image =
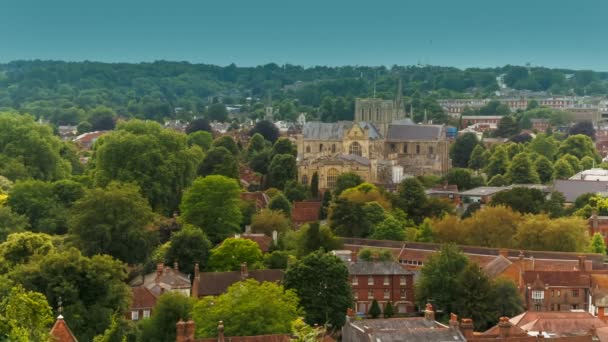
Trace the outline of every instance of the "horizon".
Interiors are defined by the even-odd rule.
[[[606,31],[602,24],[608,3],[589,0],[578,2],[540,0],[531,3],[521,0],[498,4],[477,0],[456,3],[439,0],[416,3],[383,0],[373,3],[358,1],[325,3],[318,0],[286,4],[277,0],[254,3],[236,0],[213,3],[185,0],[172,4],[159,1],[131,1],[127,3],[114,0],[90,4],[74,0],[58,0],[51,3],[39,0],[10,1],[0,14],[0,63],[19,60],[97,61],[107,63],[150,63],[154,61],[183,61],[224,66],[232,64],[248,67],[273,63],[305,66],[358,66],[427,65],[465,68],[492,68],[507,65],[530,65],[562,69],[608,71],[608,47],[602,44]]]

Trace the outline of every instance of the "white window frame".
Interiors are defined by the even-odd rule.
[[[543,300],[544,298],[544,291],[540,290],[532,290],[531,295],[532,299],[535,300]]]
[[[131,320],[135,321],[139,320],[139,311],[137,310],[132,310],[131,313]]]
[[[150,311],[152,310],[148,309],[144,309],[143,312],[143,318],[146,319],[150,317]]]

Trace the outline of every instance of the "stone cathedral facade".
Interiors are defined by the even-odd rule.
[[[334,187],[338,175],[345,172],[353,172],[358,174],[367,182],[386,185],[399,183],[403,178],[425,174],[444,175],[450,167],[449,152],[449,143],[446,137],[446,128],[442,125],[429,125],[415,124],[407,117],[399,90],[394,100],[370,99],[357,99],[355,105],[355,121],[342,121],[333,123],[307,122],[297,138],[298,159],[298,174],[301,182],[309,185],[315,171],[319,177],[319,188],[330,189]]]

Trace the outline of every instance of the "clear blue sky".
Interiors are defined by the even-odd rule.
[[[18,59],[89,60],[113,62],[131,62],[168,60],[225,65],[232,63],[248,66],[271,62],[307,65],[408,65],[422,63],[463,67],[478,66],[483,67],[530,63],[534,65],[608,71],[608,27],[606,20],[608,0],[420,0],[416,1],[402,0],[322,0],[215,0],[0,0],[0,63]]]

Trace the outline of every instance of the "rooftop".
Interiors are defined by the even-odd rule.
[[[405,270],[399,263],[393,261],[383,262],[365,262],[359,261],[357,262],[351,262],[347,264],[349,274],[354,275],[406,275],[413,273]]]
[[[409,141],[413,140],[428,141],[439,140],[444,137],[444,125],[423,125],[401,124],[391,124],[388,129],[386,140],[398,142],[401,141]]]

